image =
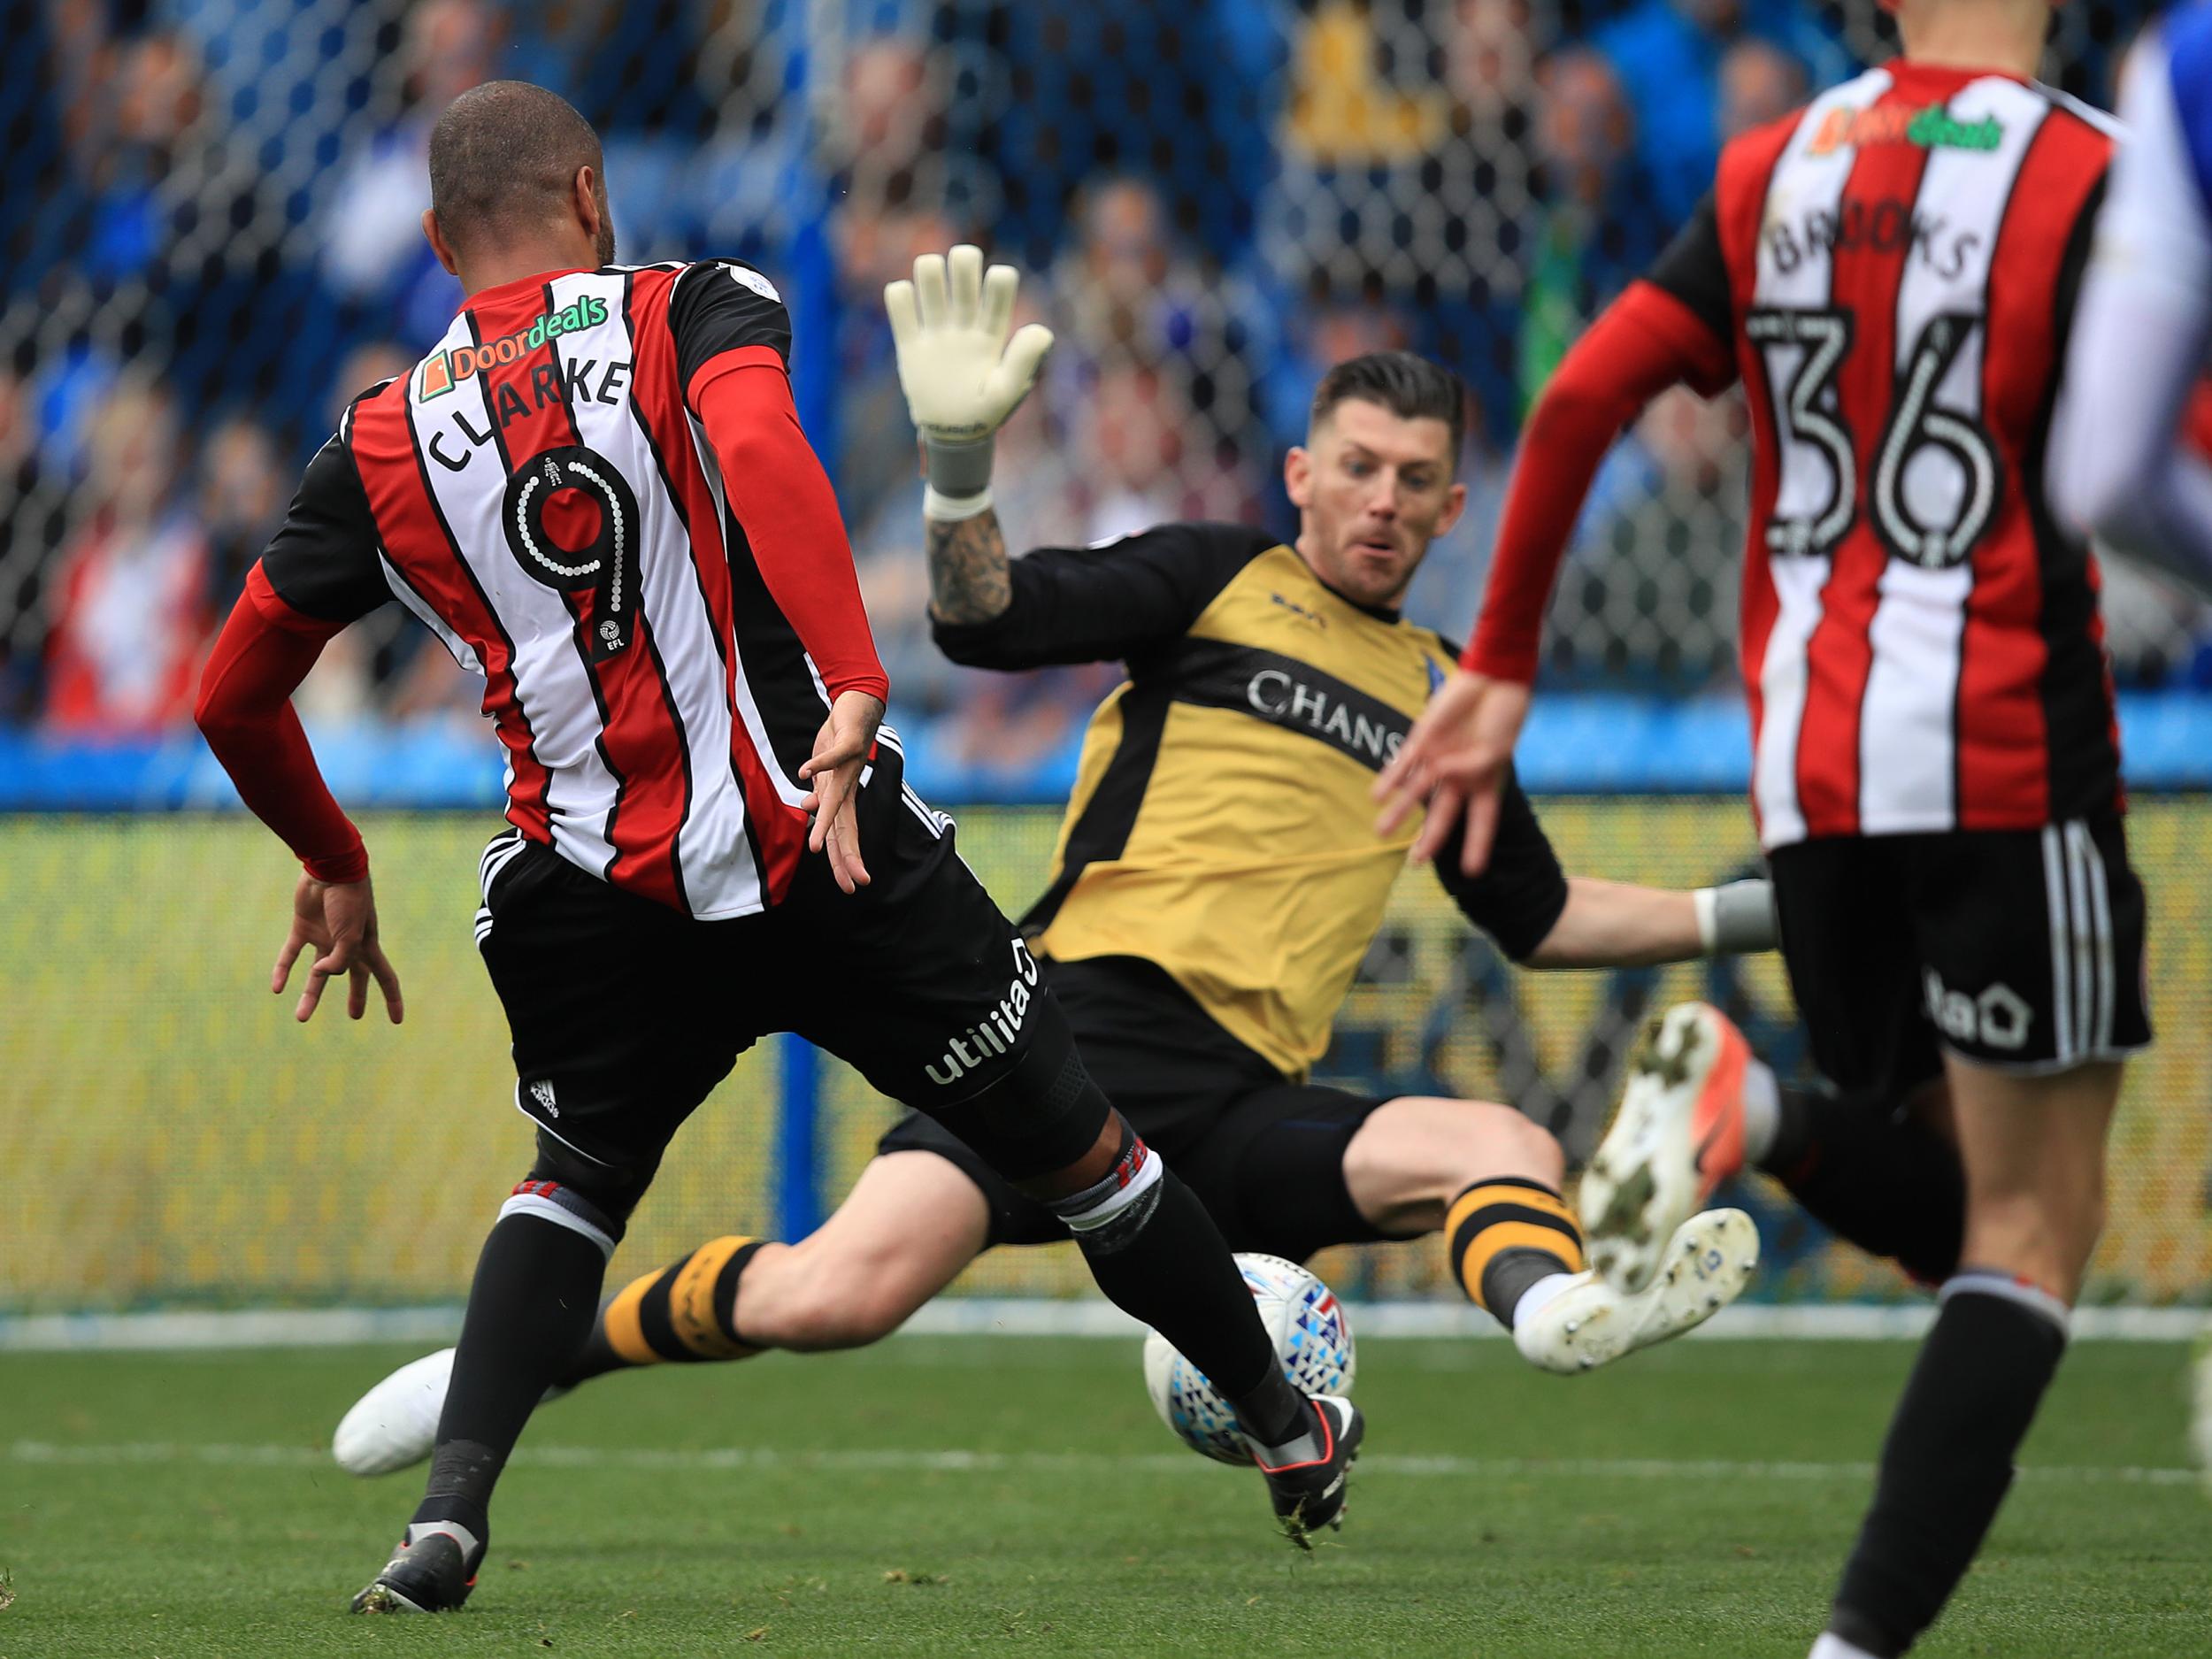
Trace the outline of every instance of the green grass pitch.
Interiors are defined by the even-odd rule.
[[[442,1620],[349,1618],[342,1602],[373,1571],[419,1492],[414,1473],[365,1483],[339,1474],[321,1449],[342,1408],[404,1353],[386,1349],[168,1355],[0,1356],[0,1561],[14,1598],[0,1617],[4,1659],[58,1655],[902,1654],[1275,1654],[1802,1657],[1870,1488],[1870,1462],[1912,1352],[1903,1344],[1689,1342],[1571,1382],[1534,1375],[1500,1342],[1369,1342],[1357,1390],[1372,1424],[1346,1532],[1308,1558],[1273,1539],[1258,1481],[1175,1448],[1144,1401],[1133,1341],[905,1338],[864,1354],[610,1378],[541,1412],[502,1490],[493,1554],[471,1608]],[[2075,1351],[2024,1455],[2024,1472],[1978,1567],[1921,1652],[1930,1655],[2175,1655],[2212,1653],[2212,1506],[2185,1469],[2187,1355],[2177,1348],[2085,1343]]]

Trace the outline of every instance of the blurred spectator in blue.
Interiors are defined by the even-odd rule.
[[[1654,400],[1632,428],[1632,441],[1617,446],[1582,518],[1555,604],[1556,668],[1586,678],[1629,679],[1687,691],[1732,679],[1737,580],[1747,499],[1747,419],[1742,397],[1732,392],[1709,402],[1678,386]],[[1603,641],[1603,656],[1592,654],[1592,641]]]
[[[958,26],[1000,36],[990,63],[1006,80],[954,112],[956,118],[1003,110],[987,127],[976,120],[975,146],[995,162],[1006,194],[998,234],[1033,266],[1050,259],[1059,242],[1069,201],[1100,168],[1148,176],[1173,205],[1175,228],[1223,265],[1233,264],[1251,240],[1254,206],[1274,165],[1271,146],[1288,6],[1265,0],[1013,0],[1001,6],[959,8]]]
[[[1133,366],[1167,382],[1162,393],[1176,405],[1178,424],[1187,423],[1187,465],[1194,478],[1224,460],[1233,466],[1259,461],[1267,449],[1253,361],[1274,334],[1274,323],[1255,288],[1190,253],[1174,233],[1166,201],[1151,180],[1130,174],[1106,174],[1087,183],[1078,200],[1078,238],[1054,264],[1049,286],[1061,342],[1048,366],[1048,390],[1064,423],[1075,426],[1074,404],[1098,396],[1100,376]]]
[[[399,111],[347,164],[321,232],[324,275],[335,292],[418,348],[426,348],[444,332],[462,298],[458,283],[439,266],[424,237],[419,219],[430,203],[426,164],[429,131],[446,105],[461,92],[492,77],[503,39],[503,20],[480,0],[423,0],[407,12],[398,58],[402,78]]]
[[[247,572],[258,560],[282,518],[288,500],[289,484],[275,439],[265,426],[249,415],[235,413],[222,419],[207,437],[199,457],[199,514],[206,545],[207,609],[211,617],[226,617],[243,589]]]
[[[1459,370],[1476,388],[1497,442],[1506,438],[1517,408],[1516,336],[1536,226],[1530,137],[1537,97],[1532,61],[1547,33],[1526,0],[1429,0],[1419,5],[1383,7],[1324,0],[1295,20],[1279,138],[1280,166],[1261,209],[1261,247],[1286,334],[1296,335],[1302,309],[1374,300],[1402,308],[1415,320],[1413,345]],[[1302,396],[1270,393],[1271,424],[1279,442],[1302,427]]]
[[[78,181],[65,155],[69,134],[65,93],[71,81],[50,25],[49,7],[34,0],[5,0],[7,69],[0,77],[0,138],[11,171],[11,186],[0,194],[0,292],[28,287],[54,265],[73,255],[79,212]]]
[[[730,14],[757,12],[758,4],[700,4],[698,0],[552,0],[516,9],[527,25],[515,35],[518,58],[513,73],[559,89],[610,142],[638,134],[668,134],[691,143],[704,133],[713,114],[698,81],[704,31],[742,27]]]
[[[48,638],[43,717],[49,730],[85,737],[143,736],[180,727],[189,720],[195,674],[213,620],[208,603],[208,544],[179,494],[181,426],[173,398],[152,377],[133,373],[116,384],[93,419],[88,442],[88,467],[79,493],[80,523],[62,551],[49,600],[54,620]]]
[[[410,372],[418,359],[414,351],[387,339],[371,339],[355,346],[341,359],[330,382],[319,427],[312,433],[308,449],[316,448],[338,427],[346,410],[356,397],[371,388]]]
[[[262,198],[261,172],[242,157],[227,155],[218,122],[205,117],[204,85],[196,53],[178,34],[156,30],[96,47],[88,97],[81,107],[86,129],[75,152],[90,184],[89,218],[75,256],[79,270],[104,285],[141,278],[157,284],[169,278],[196,281],[208,271],[252,264],[281,231]]]
[[[1753,38],[1732,45],[1722,60],[1719,75],[1720,102],[1717,118],[1719,134],[1724,142],[1791,113],[1806,103],[1809,91],[1807,71],[1800,59],[1768,41]]]
[[[1519,337],[1519,391],[1524,410],[1543,387],[1567,348],[1602,305],[1648,265],[1664,245],[1671,223],[1657,208],[1649,178],[1637,158],[1633,120],[1612,67],[1604,57],[1586,49],[1569,49],[1547,58],[1540,74],[1540,100],[1534,134],[1541,165],[1541,204],[1532,258],[1527,275]]]
[[[834,473],[839,499],[849,523],[858,525],[883,518],[893,502],[902,511],[911,495],[918,514],[916,437],[896,373],[881,296],[886,283],[910,277],[915,259],[922,254],[941,254],[962,238],[961,231],[940,213],[916,205],[870,212],[854,199],[841,211],[837,226],[841,301],[838,335],[839,449]],[[902,511],[889,515],[910,533],[914,523]]]
[[[1314,389],[1327,369],[1336,363],[1371,352],[1413,349],[1415,334],[1407,315],[1381,295],[1378,288],[1355,298],[1332,299],[1325,293],[1312,294],[1286,318],[1279,344],[1272,354],[1263,381],[1263,403],[1273,459],[1306,440]],[[1286,501],[1271,496],[1266,517],[1272,526],[1286,534],[1295,524],[1295,512]]]
[[[1747,38],[1763,41],[1797,59],[1814,85],[1825,87],[1847,77],[1856,67],[1840,43],[1799,0],[1638,0],[1624,14],[1597,30],[1591,40],[1620,75],[1634,116],[1638,154],[1650,177],[1660,216],[1669,226],[1685,221],[1712,180],[1723,137],[1721,65],[1731,46]]]
[[[0,720],[27,714],[35,704],[42,641],[32,624],[41,611],[41,596],[66,526],[67,495],[58,474],[42,461],[32,389],[13,370],[0,365]]]

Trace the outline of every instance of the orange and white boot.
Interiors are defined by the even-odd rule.
[[[1752,1056],[1747,1041],[1731,1020],[1709,1004],[1686,1002],[1650,1023],[1628,1065],[1628,1080],[1615,1118],[1582,1179],[1578,1205],[1594,1269],[1624,1293],[1642,1291],[1660,1269],[1670,1240],[1686,1220],[1706,1208],[1719,1184],[1743,1168],[1746,1153],[1745,1081]]]

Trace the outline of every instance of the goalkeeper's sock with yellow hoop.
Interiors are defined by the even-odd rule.
[[[739,1279],[767,1240],[731,1234],[710,1240],[678,1260],[633,1280],[602,1307],[580,1352],[557,1379],[567,1387],[611,1371],[662,1363],[734,1360],[749,1357],[764,1350],[746,1343],[735,1329],[735,1308]]]
[[[1460,1193],[1448,1206],[1443,1233],[1454,1277],[1468,1297],[1510,1331],[1524,1310],[1532,1313],[1565,1288],[1585,1268],[1582,1230],[1557,1191],[1531,1178],[1502,1177],[1477,1182]]]

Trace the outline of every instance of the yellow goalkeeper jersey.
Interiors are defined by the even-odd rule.
[[[1092,716],[1047,890],[1023,924],[1042,953],[1063,961],[1125,956],[1156,963],[1225,1030],[1295,1080],[1325,1052],[1333,1018],[1379,926],[1413,832],[1378,837],[1370,787],[1457,656],[1436,633],[1338,595],[1291,547],[1244,526],[1175,523],[1094,548],[1038,549],[1011,565],[1012,603],[990,623],[935,626],[939,646],[961,664],[1010,670],[1080,661],[1125,660],[1130,676]],[[1508,788],[1494,856],[1482,877],[1466,879],[1446,860],[1438,872],[1467,914],[1517,958],[1543,939],[1565,905],[1565,879],[1517,784]]]

